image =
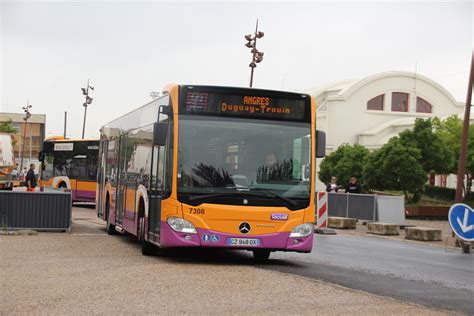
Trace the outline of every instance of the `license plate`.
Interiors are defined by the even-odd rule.
[[[248,246],[255,247],[260,245],[260,239],[242,238],[228,238],[227,241],[227,245],[230,246]]]

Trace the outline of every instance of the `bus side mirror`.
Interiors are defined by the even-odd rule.
[[[43,151],[40,151],[39,154],[38,160],[43,163],[44,161],[44,156],[45,156]]]
[[[153,144],[156,146],[165,146],[166,144],[168,129],[168,122],[155,122],[154,125]]]
[[[318,130],[316,130],[316,154],[316,158],[321,158],[325,157],[326,143],[326,136],[325,132]]]

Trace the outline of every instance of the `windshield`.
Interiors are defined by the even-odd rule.
[[[249,205],[288,205],[285,201],[289,199],[297,201],[299,208],[309,203],[311,166],[310,151],[310,124],[275,121],[203,117],[182,115],[179,122],[178,194],[181,201],[186,202],[196,199],[196,195],[205,195],[198,202],[233,204],[236,196],[241,197],[234,203],[242,205],[242,196],[249,195]]]

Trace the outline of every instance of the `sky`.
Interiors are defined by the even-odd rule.
[[[216,1],[212,2],[184,1],[22,1],[0,0],[0,112],[20,112],[28,100],[32,106],[31,113],[46,114],[46,136],[63,135],[64,111],[68,112],[67,137],[81,137],[84,111],[81,87],[86,87],[88,78],[95,89],[90,93],[94,100],[87,110],[86,137],[97,137],[102,125],[152,100],[149,92],[160,91],[169,83],[222,85],[247,87],[249,83],[251,54],[243,35],[255,32],[255,22],[259,18],[259,28],[265,35],[256,45],[264,54],[264,60],[255,68],[254,87],[293,91],[302,91],[346,79],[360,79],[379,72],[392,71],[415,71],[432,79],[442,85],[459,101],[465,102],[474,35],[473,22],[474,10],[472,1],[431,2],[359,2],[355,1],[337,2],[278,2],[274,1],[254,2]]]

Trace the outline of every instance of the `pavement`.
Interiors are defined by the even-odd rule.
[[[405,230],[400,228],[400,235],[396,236],[379,236],[377,237],[397,240],[405,240],[409,242],[415,242],[419,243],[424,244],[434,245],[442,247],[456,247],[456,238],[451,235],[452,231],[449,224],[448,220],[428,220],[406,219],[405,222],[405,226],[410,227],[425,227],[437,229],[440,229],[442,233],[442,241],[414,241],[405,239]],[[367,235],[368,229],[367,225],[360,221],[356,224],[356,229],[335,229],[336,233],[340,235],[361,235],[359,236]]]
[[[376,294],[360,290],[353,286],[342,286],[335,277],[324,279],[330,273],[339,274],[339,278],[350,279],[350,275],[365,270],[357,267],[359,259],[353,261],[353,266],[345,266],[346,259],[340,258],[336,263],[327,252],[333,251],[333,256],[342,255],[333,243],[339,241],[352,247],[362,242],[350,243],[355,238],[367,238],[359,236],[316,236],[316,245],[312,254],[272,253],[273,260],[266,264],[256,264],[249,253],[244,251],[189,250],[171,251],[162,256],[148,257],[141,255],[140,244],[130,236],[110,236],[105,233],[104,223],[95,217],[94,208],[74,207],[72,233],[41,233],[31,236],[0,236],[0,278],[3,291],[0,297],[0,315],[41,315],[112,314],[226,314],[239,315],[255,313],[262,314],[284,314],[319,315],[326,314],[349,315],[411,314],[424,315],[446,315],[457,309],[441,308],[420,303],[407,302],[403,299],[395,299],[383,292]],[[456,283],[450,289],[463,289],[464,283]],[[316,255],[327,258],[327,262],[322,265]],[[346,254],[353,258],[357,251],[354,247],[354,252]],[[317,273],[312,269],[320,264],[320,269]],[[379,271],[371,270],[371,275],[379,275]],[[384,286],[385,290],[394,286],[389,283]],[[373,237],[369,238],[382,242],[386,240]],[[305,275],[309,268],[313,275]],[[395,280],[401,276],[394,275]]]

